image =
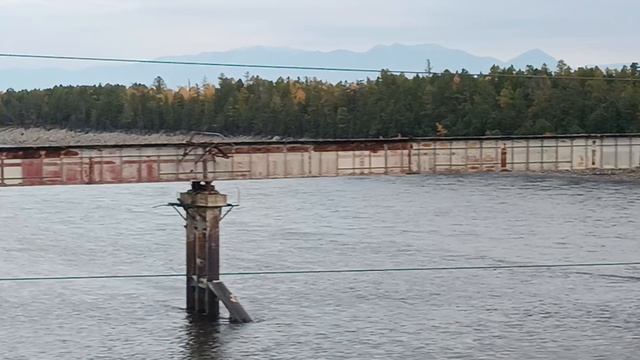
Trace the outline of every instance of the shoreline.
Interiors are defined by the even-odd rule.
[[[611,181],[640,182],[640,167],[634,167],[636,168],[624,169],[587,169],[565,170],[551,170],[535,171],[513,172],[511,174],[542,175],[550,175],[560,177],[579,178],[592,180],[596,181],[601,180]]]

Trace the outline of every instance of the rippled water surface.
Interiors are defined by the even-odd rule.
[[[184,310],[184,282],[182,278],[0,282],[0,359],[341,359],[346,358],[451,359],[637,359],[640,352],[640,267],[628,267],[325,274],[230,276],[223,278],[257,321],[248,325],[210,324],[188,318]],[[640,261],[640,193],[638,184],[565,178],[478,175],[295,179],[286,180],[222,182],[217,187],[232,196],[241,193],[240,205],[222,223],[222,272],[265,270],[450,266],[465,265]],[[153,207],[173,200],[188,184],[0,188],[0,277],[150,273],[181,273],[184,268],[184,231],[180,217],[169,207]]]

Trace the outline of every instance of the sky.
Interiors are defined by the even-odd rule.
[[[640,60],[637,19],[638,0],[540,0],[532,1],[510,0],[313,0],[74,0],[0,0],[0,52],[43,54],[148,58],[176,55],[183,55],[253,46],[277,46],[316,50],[346,49],[364,51],[376,45],[397,43],[408,44],[431,43],[506,60],[530,49],[539,48],[573,65],[623,63]],[[32,65],[35,63],[0,58],[0,68]],[[79,66],[78,63],[59,63],[48,61],[47,66]]]

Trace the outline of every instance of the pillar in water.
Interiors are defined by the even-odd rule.
[[[195,314],[202,314],[215,319],[219,317],[219,300],[209,286],[211,282],[219,280],[220,255],[219,226],[221,214],[221,208],[227,205],[227,198],[225,194],[220,194],[210,182],[193,182],[191,190],[180,194],[180,202],[186,213],[186,287],[187,310]]]

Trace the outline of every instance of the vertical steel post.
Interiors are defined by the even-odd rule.
[[[464,143],[464,155],[465,161],[464,159],[465,165],[465,171],[468,172],[469,170],[469,160],[468,151],[469,149],[468,140],[465,140]]]
[[[186,232],[186,308],[189,313],[194,312],[196,307],[195,297],[196,289],[194,283],[198,280],[194,278],[196,273],[195,268],[196,264],[195,249],[195,221],[189,220],[192,216],[187,208],[186,210],[185,208],[187,219],[185,226]]]
[[[220,255],[219,246],[220,242],[219,233],[219,225],[221,214],[221,207],[217,207],[212,209],[207,210],[206,221],[207,230],[206,235],[206,253],[207,265],[206,274],[207,284],[213,281],[219,280],[220,266]],[[206,306],[206,311],[208,315],[218,318],[219,314],[219,302],[217,297],[213,291],[208,286],[205,288]],[[217,196],[224,196],[224,205],[226,205],[226,195],[217,194]]]
[[[5,155],[4,153],[0,153],[0,186],[1,186],[5,185],[4,166],[4,159]],[[61,173],[62,175],[62,172]]]
[[[574,169],[574,140],[573,138],[569,140],[570,142],[570,161],[571,159],[570,166],[570,170],[573,171]]]
[[[479,140],[479,145],[480,163],[480,172],[484,171],[484,150],[483,152],[484,146],[484,140],[480,139],[482,140]]]
[[[507,148],[506,143],[503,143],[503,145],[501,149],[500,150],[500,171],[508,171],[507,164]]]
[[[450,172],[453,171],[454,166],[453,165],[453,149],[454,143],[453,141],[449,141],[449,170]]]
[[[525,140],[526,147],[525,166],[525,170],[528,171],[530,170],[530,140],[528,139]]]

